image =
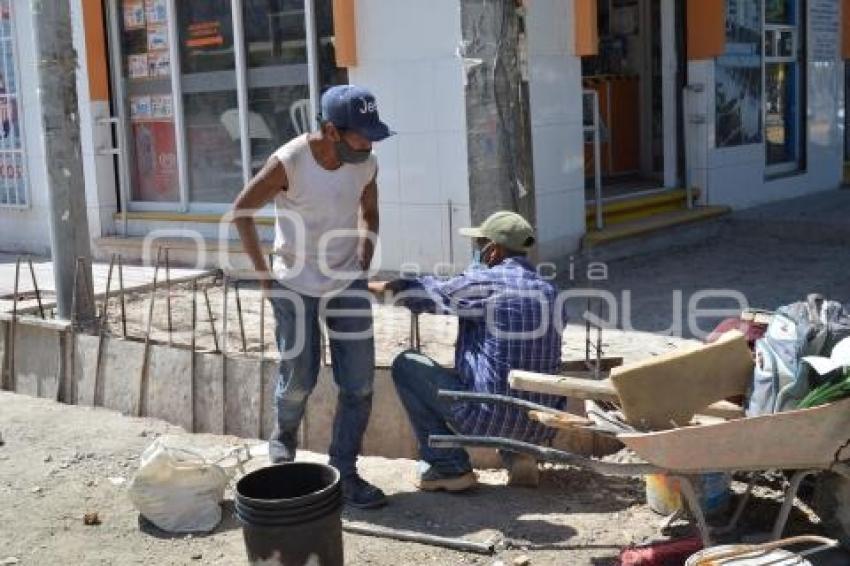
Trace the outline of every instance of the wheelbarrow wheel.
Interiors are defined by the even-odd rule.
[[[844,477],[834,473],[826,472],[819,475],[815,487],[813,502],[813,508],[820,518],[828,534],[834,538],[838,539],[846,548],[850,548],[850,479]]]

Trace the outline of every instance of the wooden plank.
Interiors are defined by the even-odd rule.
[[[617,437],[649,463],[672,471],[689,473],[721,471],[779,469],[804,469],[830,466],[838,452],[850,438],[850,398],[820,407],[736,420],[709,425],[689,427],[666,431],[642,434],[622,434]]]
[[[558,415],[551,413],[536,411],[529,411],[528,415],[530,420],[538,422],[550,428],[563,429],[573,429],[578,427],[589,426],[594,423],[590,420],[576,416],[567,414]]]
[[[610,379],[596,381],[582,377],[571,376],[542,374],[517,370],[512,370],[510,374],[509,381],[512,389],[538,393],[558,395],[571,398],[615,402],[619,402],[619,398]]]
[[[644,430],[663,430],[688,424],[695,413],[717,401],[745,393],[751,381],[754,364],[744,335],[736,330],[725,334],[715,343],[668,353],[637,363],[612,369],[611,380],[618,394],[627,422]]]

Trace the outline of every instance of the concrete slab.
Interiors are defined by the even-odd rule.
[[[223,372],[224,368],[224,357],[220,354],[195,353],[195,367],[194,401],[196,433],[225,434],[224,382]]]
[[[139,391],[139,378],[141,371],[144,353],[144,344],[113,337],[107,337],[104,342],[102,357],[102,377],[104,390],[103,401],[105,407],[118,411],[126,415],[133,415],[137,407]]]
[[[262,437],[265,439],[269,438],[275,425],[276,413],[274,397],[279,375],[279,360],[265,360],[263,363],[263,390],[264,394],[263,403],[263,410]]]
[[[260,364],[258,359],[231,357],[227,357],[225,369],[225,433],[245,438],[257,438],[259,431],[260,416],[259,412]]]
[[[151,345],[149,355],[147,396],[145,406],[147,416],[161,419],[177,425],[191,432],[193,423],[192,414],[192,354],[191,350],[158,345]]]
[[[95,389],[96,385],[98,344],[100,340],[99,336],[92,336],[78,333],[75,337],[73,363],[73,378],[76,383],[76,398],[73,403],[84,406],[95,406],[97,397],[102,399],[103,390],[98,397]]]
[[[415,458],[417,454],[416,442],[406,414],[397,396],[391,377],[389,369],[385,368],[376,368],[372,414],[363,443],[363,455],[378,455],[390,458]],[[322,367],[316,388],[310,398],[305,419],[306,443],[304,447],[310,450],[327,453],[330,446],[338,393],[330,367]]]
[[[8,323],[0,321],[0,390],[4,387],[7,382],[7,370],[8,364],[6,355],[7,351]]]
[[[59,390],[64,363],[61,339],[61,333],[51,330],[27,324],[22,321],[18,321],[15,333],[14,362],[16,392],[36,397],[58,399]]]

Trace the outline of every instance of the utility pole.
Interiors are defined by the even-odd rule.
[[[81,150],[77,88],[77,54],[74,49],[69,0],[32,0],[34,32],[39,81],[38,86],[39,105],[42,118],[48,179],[52,257],[57,299],[57,317],[66,320],[73,318],[85,324],[94,320],[94,301],[92,285],[90,240],[85,199],[85,186]]]

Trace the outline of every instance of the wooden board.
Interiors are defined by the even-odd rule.
[[[690,427],[651,433],[618,435],[619,439],[646,461],[659,467],[678,472],[701,472],[747,470],[816,468],[829,465],[840,450],[850,439],[850,398],[821,407],[742,419],[710,425]]]
[[[511,388],[516,390],[547,394],[559,395],[564,397],[588,400],[619,402],[619,397],[610,379],[594,380],[582,377],[558,375],[551,375],[535,373],[518,370],[512,370],[509,379]]]
[[[610,378],[618,394],[627,422],[643,430],[663,430],[688,424],[697,412],[717,401],[745,393],[752,379],[753,367],[752,355],[743,334],[736,330],[725,334],[715,343],[669,353],[633,364],[612,369]]]

